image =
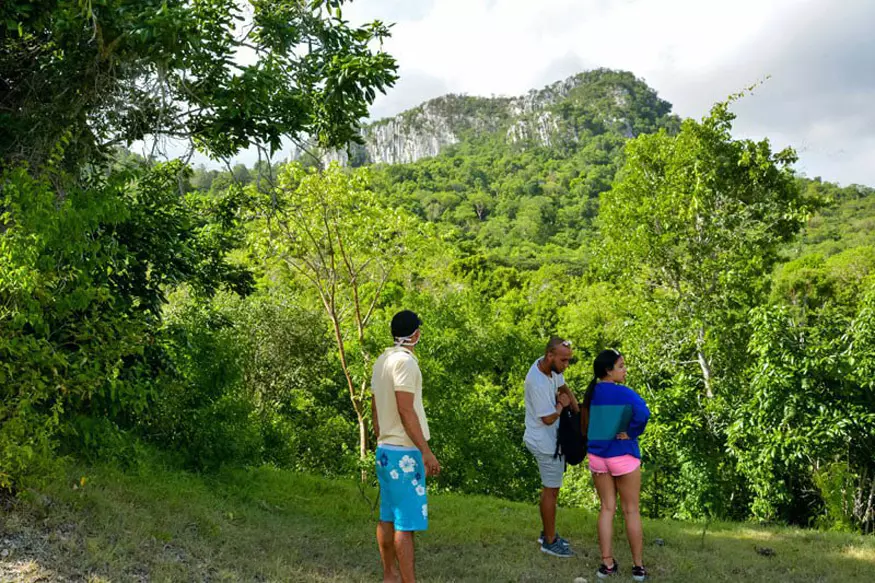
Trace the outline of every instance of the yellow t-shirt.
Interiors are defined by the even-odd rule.
[[[371,385],[377,413],[380,434],[377,441],[381,444],[415,447],[405,430],[398,411],[395,392],[402,391],[414,394],[414,409],[418,417],[425,440],[430,440],[428,424],[422,402],[422,377],[417,360],[411,351],[403,347],[393,347],[385,350],[374,364]]]

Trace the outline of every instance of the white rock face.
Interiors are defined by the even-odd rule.
[[[572,77],[539,90],[533,90],[522,96],[511,98],[469,98],[453,95],[438,98],[391,118],[383,119],[362,128],[361,133],[365,141],[365,146],[354,144],[345,149],[327,153],[321,158],[324,165],[337,160],[341,165],[375,163],[409,163],[423,158],[437,156],[444,147],[460,142],[460,132],[469,131],[476,133],[495,131],[505,126],[508,141],[549,144],[558,129],[556,118],[546,108],[565,98],[582,81],[577,77]]]
[[[319,154],[324,165],[336,161],[343,165],[356,166],[375,163],[402,164],[438,155],[444,148],[479,135],[498,132],[510,143],[518,144],[522,147],[557,144],[561,140],[577,140],[577,129],[565,123],[564,114],[554,107],[568,99],[576,105],[593,93],[586,91],[571,95],[574,90],[592,82],[601,82],[597,72],[578,74],[538,90],[532,90],[522,96],[489,98],[448,95],[434,99],[396,116],[380,120],[365,126],[360,130],[365,145],[352,144],[345,149]],[[603,85],[595,94],[605,91],[613,106],[610,114],[605,110],[603,121],[617,128],[628,139],[636,134],[624,113],[625,107],[635,99],[626,87],[619,84],[612,87]],[[299,158],[299,153],[293,153],[292,158]]]
[[[507,133],[507,140],[512,143],[523,142],[534,142],[545,145],[551,145],[553,137],[559,129],[558,123],[552,113],[548,111],[541,111],[534,116],[534,119],[520,119],[512,124]]]
[[[440,105],[441,99],[429,102],[418,108],[391,118],[384,119],[362,129],[366,143],[364,147],[364,161],[369,163],[380,162],[392,164],[410,162],[423,158],[437,155],[443,147],[457,143],[459,139],[454,131],[452,120],[444,114]],[[350,153],[362,155],[362,146],[353,145],[349,150],[330,153],[325,158],[325,163],[336,160],[343,164],[349,163]]]

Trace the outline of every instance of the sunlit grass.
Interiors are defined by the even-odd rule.
[[[378,581],[380,563],[373,538],[374,518],[364,497],[353,481],[335,481],[268,469],[232,471],[210,478],[152,468],[128,475],[104,467],[73,473],[67,481],[33,496],[0,519],[0,554],[0,581],[74,580],[107,581]],[[700,525],[679,522],[645,520],[646,560],[654,581],[872,581],[875,570],[875,537],[720,523]],[[599,559],[595,533],[595,515],[581,510],[560,508],[559,529],[579,553],[574,559],[562,560],[542,555],[535,542],[540,527],[536,507],[492,498],[443,494],[430,497],[431,530],[418,538],[419,571],[423,582],[476,581],[570,581],[580,575],[592,582]],[[616,555],[628,579],[630,558],[618,516]],[[773,549],[774,557],[758,555],[756,547]],[[665,546],[652,544],[659,537]]]

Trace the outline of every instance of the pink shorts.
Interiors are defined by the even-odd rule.
[[[589,468],[593,473],[610,473],[613,477],[625,475],[632,472],[640,467],[640,459],[628,454],[616,457],[603,458],[590,453],[588,454]]]

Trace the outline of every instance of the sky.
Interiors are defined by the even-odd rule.
[[[732,108],[738,114],[734,135],[746,138],[769,138],[776,149],[791,145],[801,156],[796,169],[810,177],[819,176],[845,185],[855,183],[875,185],[875,38],[870,27],[875,20],[875,0],[552,0],[356,0],[344,8],[344,17],[354,24],[376,19],[395,24],[384,48],[398,60],[400,80],[385,96],[379,96],[371,111],[372,120],[392,115],[449,92],[473,95],[520,95],[585,70],[601,67],[628,70],[646,82],[684,118],[706,116],[712,104],[759,81],[765,81]]]

